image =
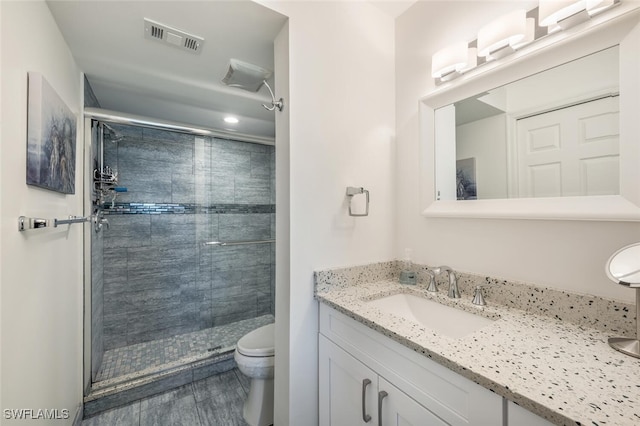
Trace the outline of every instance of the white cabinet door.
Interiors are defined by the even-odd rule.
[[[332,342],[320,334],[319,339],[319,422],[320,426],[340,426],[377,425],[377,399],[378,375]]]
[[[446,426],[447,424],[424,407],[345,351],[320,334],[319,342],[319,426],[353,426],[357,425],[380,426]],[[378,422],[378,414],[382,414],[382,422]]]
[[[525,409],[510,401],[508,401],[507,416],[508,419],[507,424],[509,426],[553,426],[553,424],[531,412]]]
[[[425,425],[434,426],[445,426],[449,425],[393,385],[380,376],[378,387],[378,394],[379,414],[382,420],[378,426],[421,426]]]

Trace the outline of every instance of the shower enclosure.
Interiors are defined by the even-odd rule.
[[[119,124],[105,120],[91,120],[93,176],[89,191],[92,213],[96,219],[91,231],[91,380],[93,390],[122,383],[230,353],[238,339],[249,331],[274,320],[275,256],[275,153],[274,146],[136,125]]]

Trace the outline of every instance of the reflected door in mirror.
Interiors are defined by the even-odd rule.
[[[436,196],[438,200],[474,199],[474,196],[456,196],[460,174],[456,162],[471,159],[475,160],[473,186],[479,200],[496,199],[620,195],[619,120],[619,46],[614,46],[499,87],[493,88],[435,110]]]
[[[551,197],[574,196],[613,195],[619,194],[619,138],[618,95],[579,104],[517,120],[517,174],[518,197]]]

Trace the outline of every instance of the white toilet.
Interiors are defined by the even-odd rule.
[[[270,324],[251,331],[238,341],[234,355],[235,360],[240,371],[251,379],[250,390],[243,407],[243,417],[250,426],[268,426],[273,424],[274,384],[274,324]]]

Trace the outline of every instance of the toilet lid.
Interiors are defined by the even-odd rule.
[[[237,344],[237,348],[238,352],[246,356],[252,356],[256,357],[265,356],[274,356],[274,325],[273,323],[251,331],[240,339]]]

